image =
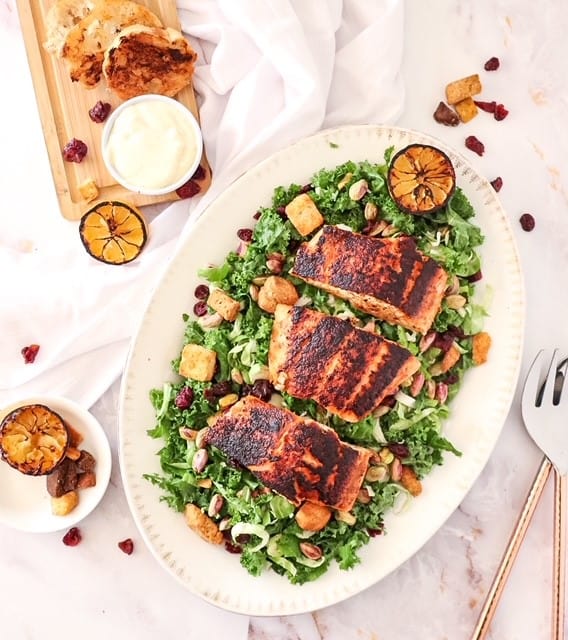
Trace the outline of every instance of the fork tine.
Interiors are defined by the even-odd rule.
[[[545,354],[544,350],[538,351],[538,353],[530,367],[529,371],[526,377],[523,389],[522,398],[522,409],[524,413],[537,404],[541,386],[540,381],[542,364]]]
[[[564,358],[559,365],[559,371],[563,375],[562,382],[559,392],[559,405],[564,406],[568,405],[568,387],[565,391],[566,378],[568,374],[568,358]]]
[[[558,349],[555,349],[553,353],[547,373],[541,405],[549,406],[553,406],[554,395],[556,384],[556,379],[558,371]]]

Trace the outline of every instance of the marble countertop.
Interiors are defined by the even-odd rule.
[[[1,548],[0,595],[3,637],[15,640],[65,638],[201,638],[219,637],[241,640],[406,640],[462,640],[470,637],[496,568],[542,457],[522,426],[518,389],[509,415],[489,462],[457,510],[437,532],[411,559],[370,589],[338,605],[309,614],[280,618],[250,618],[216,609],[184,590],[158,565],[139,537],[122,490],[116,449],[116,413],[120,380],[93,407],[111,440],[114,467],[109,488],[101,504],[81,525],[85,539],[76,550],[61,545],[61,534],[27,534],[0,527]],[[472,0],[440,0],[436,3],[407,0],[404,73],[407,94],[405,109],[397,124],[434,135],[463,152],[478,171],[491,179],[501,175],[504,185],[498,196],[508,213],[518,245],[526,284],[526,332],[521,377],[540,348],[558,347],[568,352],[568,333],[565,322],[568,304],[557,286],[568,267],[568,179],[563,151],[568,148],[568,78],[566,74],[568,6],[563,0],[536,3],[525,0],[476,1]],[[11,88],[0,104],[3,126],[0,132],[3,215],[23,216],[26,205],[57,209],[14,0],[0,0],[0,37],[5,87]],[[548,484],[507,585],[488,637],[497,640],[543,640],[550,637],[552,548],[552,484]],[[432,115],[448,81],[479,72],[484,74],[484,97],[504,103],[511,113],[500,123],[483,113],[468,124],[451,129],[434,122]],[[12,119],[26,124],[26,140],[35,139],[39,148],[17,147],[5,128]],[[484,141],[487,150],[481,158],[464,148],[464,137],[472,133]],[[517,220],[525,212],[533,213],[537,227],[527,234]],[[136,548],[130,557],[120,552],[116,543],[131,536]],[[502,64],[497,72],[482,73],[484,61],[498,55]],[[23,202],[20,194],[34,184],[34,194]]]

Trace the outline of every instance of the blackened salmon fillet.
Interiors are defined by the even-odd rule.
[[[299,246],[291,274],[340,298],[348,300],[353,306],[380,319],[423,334],[428,331],[440,308],[447,284],[447,274],[437,262],[423,254],[417,247],[414,239],[407,236],[392,238],[377,238],[360,234],[335,226],[327,225],[309,241]]]
[[[265,402],[253,396],[246,396],[233,405],[210,427],[205,439],[206,443],[216,447],[234,461],[247,468],[267,487],[284,496],[296,505],[308,501],[343,511],[349,511],[355,502],[367,470],[371,451],[343,442],[334,430],[309,418],[299,416],[288,410]]]
[[[273,385],[295,397],[304,399],[311,398],[326,409],[349,422],[356,422],[368,416],[386,397],[395,394],[401,383],[415,373],[420,367],[420,361],[403,347],[372,332],[357,328],[349,321],[300,306],[277,305],[269,349],[269,375]]]

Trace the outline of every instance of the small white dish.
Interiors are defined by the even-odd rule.
[[[18,407],[33,404],[43,404],[57,413],[80,433],[84,439],[79,447],[91,453],[96,461],[96,486],[79,490],[79,503],[72,512],[65,516],[56,516],[52,514],[50,500],[46,485],[46,476],[28,476],[16,470],[0,457],[0,524],[22,531],[36,533],[62,530],[75,525],[93,511],[103,497],[109,482],[112,463],[110,445],[102,426],[90,412],[71,400],[54,396],[36,396],[18,401],[0,409],[0,421],[9,413]]]
[[[173,192],[188,181],[198,168],[203,152],[203,140],[200,125],[191,111],[183,104],[173,98],[157,94],[145,94],[127,100],[113,110],[105,123],[101,140],[102,157],[107,169],[116,182],[132,192],[148,195],[161,195]]]

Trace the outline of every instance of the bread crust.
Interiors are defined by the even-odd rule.
[[[61,54],[68,66],[71,79],[82,84],[88,88],[96,86],[101,78],[105,52],[118,34],[128,26],[138,24],[153,27],[161,27],[162,23],[158,17],[146,7],[131,0],[98,0],[92,10],[69,31],[63,45]]]
[[[95,5],[94,0],[57,0],[50,8],[47,13],[45,21],[46,25],[46,40],[44,44],[45,49],[59,57],[62,55],[62,51],[65,41],[70,30],[89,14]]]

